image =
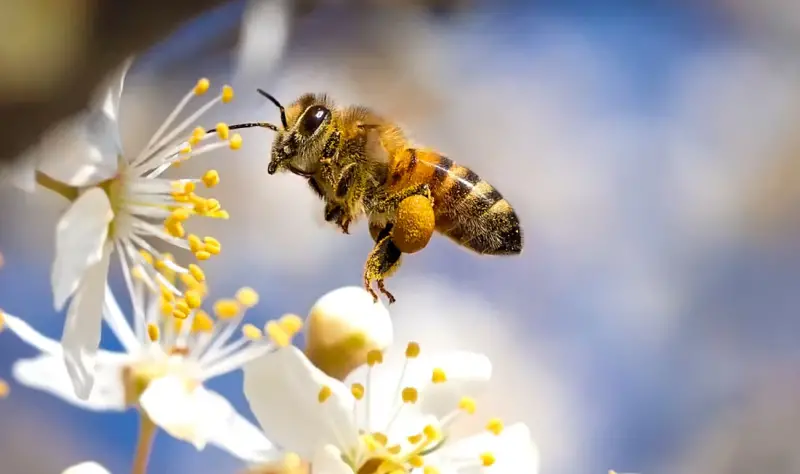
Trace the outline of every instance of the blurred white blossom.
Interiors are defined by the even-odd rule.
[[[92,461],[87,461],[72,466],[64,470],[61,474],[110,474],[110,471],[100,464],[96,462]]]

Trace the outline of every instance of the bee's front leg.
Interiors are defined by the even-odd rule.
[[[324,217],[326,221],[337,225],[344,234],[349,234],[349,226],[353,219],[347,212],[346,208],[341,204],[336,202],[328,201],[325,206],[324,213]]]

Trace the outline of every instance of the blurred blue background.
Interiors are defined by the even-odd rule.
[[[496,384],[484,407],[510,421],[526,421],[542,451],[542,472],[557,474],[621,472],[656,473],[799,473],[800,454],[790,441],[800,435],[798,322],[800,262],[797,219],[800,197],[800,149],[795,126],[800,117],[799,6],[793,2],[609,0],[471,2],[448,13],[437,13],[412,2],[321,2],[308,13],[293,12],[289,1],[267,0],[251,3],[235,2],[196,19],[135,62],[122,97],[122,133],[126,149],[136,153],[199,75],[232,83],[238,92],[233,107],[215,109],[204,122],[277,120],[275,109],[254,93],[260,86],[286,102],[306,91],[326,91],[342,104],[361,103],[397,120],[417,140],[471,167],[499,188],[520,213],[526,235],[526,251],[520,259],[478,258],[438,238],[424,252],[408,257],[398,276],[387,283],[399,300],[392,308],[399,336],[424,340],[425,346],[483,351],[494,360]],[[243,284],[256,288],[263,296],[251,319],[259,323],[290,311],[304,314],[319,295],[338,286],[358,283],[371,242],[362,222],[351,236],[343,236],[322,222],[322,207],[299,178],[265,175],[272,135],[254,130],[239,154],[210,154],[172,174],[199,173],[213,165],[223,177],[216,193],[233,218],[195,227],[220,238],[224,253],[207,266],[213,295],[227,295]],[[136,433],[136,414],[88,413],[50,396],[14,385],[9,372],[12,361],[35,353],[7,331],[0,336],[0,377],[12,383],[12,394],[0,404],[0,459],[13,461],[12,472],[57,472],[81,460],[96,459],[114,472],[128,472]],[[0,307],[57,338],[64,318],[52,310],[49,282],[53,229],[62,205],[54,196],[2,190],[0,244],[6,263],[0,273]],[[197,455],[192,447],[162,435],[157,441],[150,472],[238,472],[243,464],[212,447]],[[239,372],[211,382],[246,414]],[[103,345],[118,347],[109,334]],[[114,288],[124,289],[115,272]]]

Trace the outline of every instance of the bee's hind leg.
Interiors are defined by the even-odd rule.
[[[383,294],[386,295],[390,304],[396,301],[395,297],[385,288],[384,280],[395,272],[399,267],[402,253],[398,247],[392,242],[390,232],[393,224],[387,224],[381,232],[376,236],[376,245],[370,253],[365,264],[364,277],[364,284],[365,288],[373,297],[377,303],[378,295],[372,287],[372,282],[376,281],[378,290]]]

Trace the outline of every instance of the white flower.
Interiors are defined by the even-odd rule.
[[[176,107],[141,152],[135,155],[127,154],[121,148],[118,124],[120,98],[129,61],[110,80],[111,85],[86,111],[49,132],[45,138],[23,161],[27,169],[16,171],[17,182],[27,190],[34,181],[58,192],[73,201],[58,223],[56,231],[56,252],[51,275],[55,310],[60,311],[71,297],[62,338],[65,359],[78,397],[87,398],[92,386],[96,352],[99,345],[103,297],[111,255],[116,249],[125,275],[133,268],[141,268],[145,281],[155,290],[158,282],[166,284],[153,265],[138,252],[143,249],[162,261],[166,258],[154,249],[149,240],[156,239],[193,252],[201,261],[220,251],[220,245],[215,239],[186,235],[182,222],[192,215],[228,218],[216,200],[199,197],[194,192],[197,183],[204,182],[209,188],[218,182],[218,173],[212,169],[201,179],[170,180],[158,177],[172,165],[208,151],[227,146],[237,150],[241,145],[241,136],[233,135],[225,124],[218,124],[215,135],[199,127],[190,134],[184,131],[216,103],[232,101],[234,91],[228,86],[223,87],[221,93],[171,130],[167,130],[192,98],[206,93],[211,85],[207,79],[201,79]],[[203,141],[216,135],[221,139],[215,143],[197,147]],[[168,262],[177,271],[187,273],[187,268]]]
[[[224,397],[204,387],[203,383],[212,378],[236,370],[246,363],[274,349],[273,340],[286,341],[303,325],[298,317],[285,317],[267,324],[269,339],[254,326],[247,324],[241,328],[241,336],[234,337],[246,310],[257,302],[257,295],[250,289],[239,290],[236,299],[218,300],[214,305],[215,318],[200,309],[189,309],[185,320],[171,315],[183,305],[200,306],[194,296],[202,297],[204,288],[189,276],[180,275],[192,289],[186,291],[188,300],[176,299],[166,288],[161,295],[149,291],[139,277],[134,279],[133,306],[133,325],[129,324],[107,286],[103,318],[126,351],[120,353],[98,350],[96,384],[86,399],[76,396],[63,362],[61,344],[40,334],[19,318],[5,314],[6,327],[42,352],[41,356],[16,362],[12,369],[13,376],[20,384],[48,392],[82,408],[98,411],[120,411],[132,406],[139,408],[158,426],[176,438],[190,442],[200,451],[208,443],[216,445],[249,462],[272,461],[279,453],[257,428],[238,413]]]
[[[491,420],[487,425],[487,433],[454,442],[448,435],[450,426],[463,413],[474,413],[475,401],[471,396],[479,393],[487,384],[491,375],[491,364],[485,356],[464,351],[420,357],[420,347],[413,342],[408,345],[401,367],[384,364],[381,351],[371,351],[367,364],[353,372],[342,382],[323,373],[303,353],[293,346],[281,348],[247,364],[244,369],[244,391],[251,408],[267,436],[276,444],[310,462],[313,471],[328,474],[381,473],[444,473],[461,474],[487,472],[534,473],[538,471],[538,454],[525,425],[517,424],[504,429],[500,420]]]
[[[105,467],[100,464],[93,461],[87,461],[72,466],[64,470],[61,474],[111,474]]]

